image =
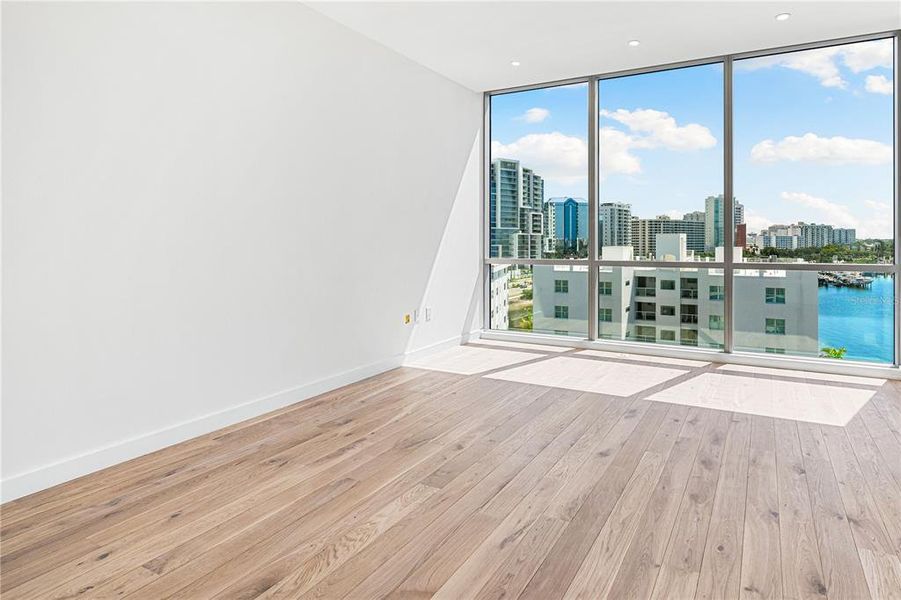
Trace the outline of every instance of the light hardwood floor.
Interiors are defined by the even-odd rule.
[[[398,369],[244,423],[148,455],[2,506],[0,581],[3,599],[30,598],[436,598],[451,599],[658,598],[901,599],[901,384],[811,377],[804,385],[831,385],[831,400],[869,388],[873,395],[844,427],[712,409],[705,403],[652,402],[648,398],[720,369],[713,365],[677,362],[667,380],[625,397],[507,380],[510,371],[562,358],[640,378],[642,367],[669,367],[664,359],[510,347],[503,353],[522,353],[487,374],[459,374],[412,368]],[[781,373],[733,370],[726,378],[757,378],[766,392]],[[799,384],[797,373],[784,379]]]

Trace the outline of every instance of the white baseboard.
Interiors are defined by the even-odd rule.
[[[418,349],[346,371],[306,384],[224,409],[220,411],[98,448],[22,473],[0,480],[0,501],[5,502],[51,487],[114,465],[264,414],[401,366],[407,361],[449,348],[479,337],[479,331],[464,335],[458,336]]]

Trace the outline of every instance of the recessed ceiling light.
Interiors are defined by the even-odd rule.
[[[627,43],[631,47],[635,47],[639,46],[641,42],[638,40],[631,40]]]
[[[775,16],[776,21],[784,21],[788,20],[791,16],[791,13],[780,13]]]
[[[520,66],[520,61],[517,61],[515,60],[510,62],[511,66],[516,67]]]

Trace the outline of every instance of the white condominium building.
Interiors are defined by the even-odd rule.
[[[724,339],[724,277],[721,269],[707,267],[699,259],[697,267],[602,267],[599,274],[598,335],[601,339],[638,341],[715,348],[722,347]],[[812,271],[761,270],[735,268],[735,348],[816,356],[818,350],[817,273]],[[533,272],[534,300],[534,330],[584,337],[587,327],[587,268],[576,266],[535,266]],[[656,242],[657,260],[690,261],[685,234],[659,234]],[[632,252],[631,247],[604,247],[602,259],[630,260]],[[735,247],[735,262],[741,261],[742,249]],[[716,249],[716,259],[723,260],[723,247]]]

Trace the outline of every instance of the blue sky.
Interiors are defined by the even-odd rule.
[[[736,62],[734,81],[735,194],[745,206],[750,231],[775,223],[816,222],[858,228],[858,237],[891,237],[892,149],[891,40],[834,47]],[[631,202],[634,214],[645,217],[702,210],[705,196],[722,193],[722,65],[709,65],[602,81],[599,88],[600,118],[601,201]],[[494,157],[518,158],[546,178],[546,196],[587,196],[587,85],[576,85],[495,96],[492,101],[492,141]]]

